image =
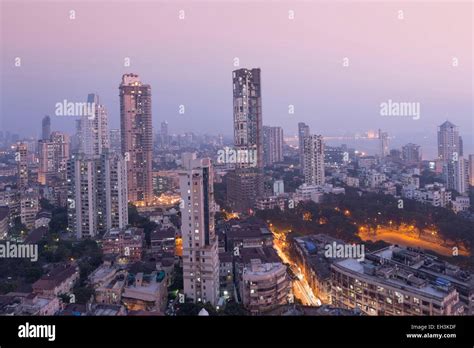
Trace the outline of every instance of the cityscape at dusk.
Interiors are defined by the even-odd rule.
[[[474,4],[470,1],[177,1],[65,1],[0,0],[0,320],[9,327],[6,344],[32,343],[31,338],[67,343],[75,317],[88,317],[90,330],[97,330],[94,317],[140,317],[141,322],[114,322],[110,325],[145,325],[178,332],[170,317],[233,317],[239,326],[254,318],[286,318],[274,324],[286,329],[294,317],[309,318],[319,325],[336,325],[346,332],[345,344],[358,327],[382,325],[382,317],[409,321],[390,322],[396,342],[465,344],[468,323],[474,315],[474,161],[473,26]],[[45,323],[26,318],[54,318]],[[338,319],[351,318],[352,328]],[[381,331],[371,338],[380,343]],[[193,344],[191,332],[185,341]],[[92,342],[83,336],[78,342]]]

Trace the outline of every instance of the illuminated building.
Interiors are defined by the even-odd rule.
[[[190,164],[190,169],[180,172],[181,210],[182,221],[183,271],[184,292],[186,297],[194,302],[210,302],[213,306],[217,305],[219,298],[219,274],[218,243],[214,228],[214,216],[213,171],[210,158],[194,160]]]
[[[28,172],[27,157],[28,153],[27,144],[23,142],[18,143],[16,147],[15,160],[17,163],[17,187],[20,189],[24,188],[28,186]]]
[[[264,164],[267,166],[271,166],[274,162],[283,162],[283,130],[281,127],[277,127],[263,126],[263,148]]]
[[[153,197],[152,176],[152,123],[151,100],[151,89],[150,85],[144,84],[140,81],[139,76],[134,74],[124,74],[119,88],[120,92],[120,108],[121,122],[122,152],[127,162],[128,198],[130,202],[142,201],[147,203],[151,201]]]
[[[463,313],[465,307],[459,301],[459,294],[451,282],[444,277],[434,276],[430,279],[425,272],[429,271],[429,266],[421,256],[413,251],[391,246],[371,255],[367,255],[365,260],[361,262],[352,258],[342,260],[331,265],[332,292],[332,304],[339,307],[352,309],[357,308],[369,315],[459,315]],[[423,267],[428,268],[427,270],[417,269]],[[420,263],[421,267],[414,267]]]
[[[323,137],[320,135],[311,135],[304,138],[303,145],[303,158],[304,162],[303,171],[306,184],[311,185],[323,185],[325,181],[324,164],[324,146]]]
[[[304,169],[304,151],[303,153],[304,145],[304,138],[309,136],[310,134],[310,130],[309,126],[302,122],[298,123],[298,132],[299,152],[299,160],[302,173]]]
[[[68,162],[68,228],[76,234],[77,238],[94,237],[98,233],[102,234],[107,231],[114,228],[125,228],[128,224],[128,207],[126,183],[126,170],[125,161],[120,154],[104,152],[101,156],[91,158],[84,155],[73,155]]]
[[[263,177],[263,135],[261,90],[260,69],[238,69],[233,72],[233,109],[234,131],[234,142],[235,150],[247,154],[255,159],[252,163],[242,162],[235,163],[235,170],[231,172],[227,175],[227,194],[229,205],[235,210],[239,212],[249,211],[254,208],[255,199],[263,195],[264,188]]]

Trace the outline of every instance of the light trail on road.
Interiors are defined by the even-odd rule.
[[[273,246],[279,256],[284,263],[289,264],[292,271],[297,277],[297,279],[292,280],[294,294],[297,299],[301,300],[304,305],[315,306],[321,306],[321,301],[314,294],[312,290],[306,280],[303,274],[299,271],[297,266],[284,252],[282,248],[281,243],[287,243],[283,240],[287,239],[283,236],[283,237],[272,229],[271,230],[274,235],[274,241]]]

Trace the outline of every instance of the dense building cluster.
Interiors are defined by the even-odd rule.
[[[375,153],[368,153],[343,143],[335,144],[319,132],[313,134],[308,124],[299,122],[294,137],[287,129],[263,123],[262,72],[259,68],[250,69],[240,68],[232,73],[232,136],[187,133],[175,135],[166,120],[154,135],[152,124],[152,89],[135,74],[124,74],[119,85],[120,129],[109,129],[109,113],[96,92],[87,95],[84,115],[76,115],[76,131],[72,135],[54,129],[54,119],[47,115],[41,120],[41,139],[23,138],[9,132],[0,132],[0,246],[14,246],[2,255],[11,255],[19,247],[31,260],[23,260],[0,276],[0,315],[180,315],[197,307],[202,315],[209,312],[202,307],[225,313],[228,307],[239,308],[239,314],[264,315],[474,315],[474,281],[469,269],[460,263],[447,261],[426,249],[390,242],[369,251],[363,244],[341,238],[341,231],[308,234],[302,227],[287,220],[283,231],[261,217],[260,213],[282,214],[309,203],[326,211],[328,199],[347,197],[348,193],[388,195],[394,197],[399,210],[410,201],[441,209],[445,213],[472,223],[474,215],[470,199],[474,184],[474,155],[465,154],[459,128],[447,121],[438,127],[438,158],[424,158],[420,144],[408,143],[398,148],[391,148],[391,134],[381,129],[357,136],[377,144]],[[331,217],[314,219],[307,210],[301,214],[301,222],[324,226]],[[442,243],[435,230],[423,239],[424,245]],[[414,239],[416,221],[410,221],[409,235]],[[469,245],[463,245],[462,252],[469,256]],[[351,212],[347,210],[339,213],[349,217]]]

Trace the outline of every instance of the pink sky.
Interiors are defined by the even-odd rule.
[[[55,103],[64,99],[83,101],[89,92],[97,92],[109,110],[112,127],[118,127],[118,85],[124,72],[138,73],[143,81],[152,85],[154,125],[166,119],[172,130],[232,134],[231,75],[234,57],[239,57],[241,67],[260,67],[262,71],[264,124],[283,126],[286,132],[295,134],[297,121],[307,122],[316,133],[333,134],[380,128],[396,133],[412,131],[428,131],[435,137],[436,127],[447,118],[461,127],[461,133],[473,134],[472,64],[473,4],[468,2],[431,2],[265,1],[93,1],[2,1],[1,74],[2,81],[0,127],[31,135],[38,134],[40,121],[44,114],[53,114]],[[421,102],[421,120],[389,119],[379,116],[379,104],[387,99]],[[53,127],[71,129],[73,121],[53,118]],[[14,68],[14,57],[22,57],[22,67]],[[131,68],[123,68],[124,57],[131,57]],[[350,59],[349,69],[341,67],[344,56]],[[186,114],[178,115],[179,104],[186,105]],[[288,104],[295,105],[295,115],[288,115]],[[288,20],[288,10],[295,10],[295,20]],[[76,10],[76,20],[69,20],[70,9]],[[459,59],[459,66],[455,68],[451,65],[453,56]],[[185,10],[185,20],[178,20],[179,10]],[[403,11],[405,20],[397,19],[399,9]]]

